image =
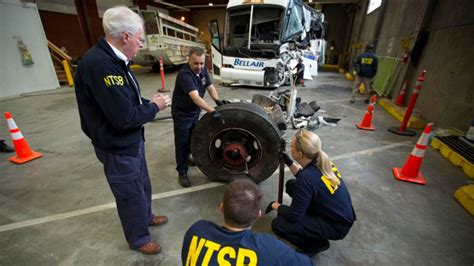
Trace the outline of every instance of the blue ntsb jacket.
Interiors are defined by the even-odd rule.
[[[81,123],[81,127],[84,132],[91,140],[94,146],[111,153],[137,156],[140,143],[144,137],[143,124],[153,120],[159,110],[158,106],[148,100],[140,98],[138,84],[135,77],[131,74],[135,80],[133,81],[128,73],[128,68],[123,60],[119,59],[105,39],[101,38],[96,46],[90,49],[80,60],[75,79],[75,88]]]
[[[284,265],[310,266],[314,265],[312,261],[308,256],[298,253],[294,250],[272,235],[264,233],[254,233],[249,229],[236,232],[217,225],[212,222],[203,220],[199,220],[190,227],[185,234],[182,247],[181,257],[183,266],[198,265],[269,265],[273,266]]]
[[[358,76],[368,78],[373,78],[376,74],[378,66],[378,59],[376,55],[371,51],[367,51],[364,53],[359,55],[356,59],[354,65],[356,71]]]

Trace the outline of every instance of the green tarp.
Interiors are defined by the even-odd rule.
[[[400,59],[391,57],[379,57],[378,70],[376,75],[373,81],[373,88],[377,93],[377,94],[385,97],[389,95],[392,89],[397,76],[401,68],[401,64]]]

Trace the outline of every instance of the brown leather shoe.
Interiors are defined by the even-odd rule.
[[[168,220],[167,216],[156,216],[156,214],[150,222],[149,225],[152,226],[158,226],[164,224],[168,222]]]
[[[161,248],[159,244],[154,241],[151,241],[137,248],[131,248],[138,251],[146,255],[152,255],[157,254],[161,252]]]

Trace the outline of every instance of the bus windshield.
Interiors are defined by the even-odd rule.
[[[278,6],[266,6],[253,5],[253,17],[251,19],[251,5],[247,5],[229,10],[226,17],[225,28],[224,53],[233,51],[239,53],[249,53],[248,57],[257,57],[272,58],[276,56],[278,52],[277,48],[280,43],[280,34],[281,22],[284,9]]]

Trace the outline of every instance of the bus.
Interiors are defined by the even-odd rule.
[[[197,36],[199,30],[195,27],[158,11],[144,10],[140,10],[136,7],[133,9],[144,19],[145,23],[144,27],[145,41],[134,60],[135,63],[145,66],[151,66],[155,69],[159,69],[159,62],[161,57],[163,64],[168,66],[179,65],[187,63],[189,50],[192,46],[200,47],[206,50],[204,44],[200,42]]]
[[[230,0],[226,8],[226,14],[224,24],[223,35],[220,34],[219,27],[217,20],[210,20],[209,29],[211,36],[211,51],[213,78],[225,85],[241,85],[276,88],[283,85],[288,84],[290,72],[300,57],[305,59],[305,65],[312,64],[317,64],[318,56],[323,55],[324,43],[323,37],[324,33],[324,15],[307,5],[301,0]]]

